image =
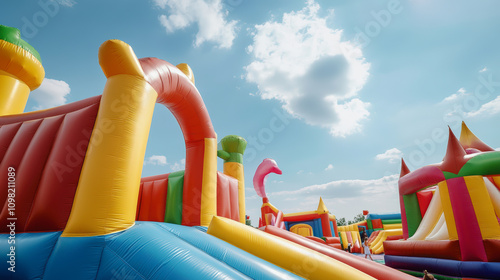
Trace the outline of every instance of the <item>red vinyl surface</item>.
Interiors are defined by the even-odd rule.
[[[384,247],[384,252],[386,255],[407,256],[418,257],[435,258],[457,260],[461,260],[461,256],[460,247],[458,240],[450,241],[446,240],[440,241],[424,240],[426,241],[385,241],[383,245]]]
[[[156,58],[141,58],[139,60],[147,80],[158,94],[157,103],[163,104],[170,110],[178,122],[183,133],[186,147],[186,160],[185,177],[183,187],[183,201],[182,224],[190,226],[200,225],[201,220],[201,200],[203,176],[203,168],[205,152],[205,138],[211,138],[216,139],[216,135],[207,110],[201,96],[191,81],[178,68],[167,62]]]
[[[169,174],[164,174],[160,175],[147,177],[141,179],[141,184],[139,194],[138,209],[136,219],[140,221],[151,221],[164,222],[165,216],[168,186],[168,178]]]
[[[217,215],[231,219],[239,222],[239,215],[238,192],[238,180],[222,173],[217,171]]]
[[[7,195],[8,167],[14,167],[16,180],[15,212],[17,233],[26,232],[51,231],[63,230],[69,216],[91,133],[92,133],[100,101],[100,96],[90,98],[47,110],[15,115],[0,117],[0,153],[1,157],[0,170],[0,178],[1,182],[0,201],[4,202],[0,217],[1,232],[6,232],[9,213]]]

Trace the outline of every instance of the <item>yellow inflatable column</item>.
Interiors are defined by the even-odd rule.
[[[23,112],[27,102],[30,91],[34,90],[40,86],[44,78],[45,74],[38,52],[32,47],[20,38],[20,33],[18,29],[0,25],[0,116],[4,115],[19,114]]]
[[[217,188],[217,160],[216,156],[217,150],[217,138],[205,138],[204,140],[203,169],[201,193],[201,201],[200,226],[208,226],[213,216],[217,215],[217,202],[216,198]],[[192,70],[187,63],[182,63],[175,66],[180,70],[181,70],[192,83],[195,84],[195,78]]]
[[[458,235],[455,222],[455,218],[454,216],[450,198],[449,193],[447,181],[443,181],[439,183],[438,182],[438,187],[441,198],[441,202],[443,210],[447,228],[448,228],[449,239],[452,240],[458,240]]]
[[[218,151],[218,156],[224,159],[224,166],[223,170],[225,174],[235,178],[238,180],[238,194],[240,221],[242,223],[246,223],[245,202],[245,189],[244,176],[243,159],[243,155],[245,151],[247,143],[245,139],[239,136],[234,135],[230,135],[223,138],[220,143],[223,149]]]
[[[92,236],[108,234],[129,228],[135,221],[136,207],[144,156],[157,93],[144,78],[144,73],[131,47],[123,42],[116,40],[111,40],[104,43],[99,50],[99,60],[104,73],[108,79],[102,97],[96,121],[84,162],[70,217],[62,236]]]
[[[473,206],[475,214],[476,219],[479,226],[482,237],[482,239],[500,239],[500,226],[496,216],[493,204],[482,176],[466,176],[464,178]]]

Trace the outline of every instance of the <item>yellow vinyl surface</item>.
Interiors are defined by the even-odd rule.
[[[237,162],[224,162],[224,173],[237,179],[238,181],[238,198],[239,208],[240,222],[244,223],[246,222],[245,201],[245,192],[244,173],[244,169],[242,164]]]
[[[126,229],[134,224],[144,156],[157,93],[140,75],[142,71],[134,67],[139,64],[131,48],[121,41],[114,40],[106,42],[101,46],[99,56],[101,65],[108,78],[102,97],[96,121],[90,140],[82,169],[69,220],[62,236],[92,236],[108,234]]]
[[[0,70],[0,116],[16,114],[24,113],[23,112],[27,102],[30,91],[30,88],[23,82],[9,75],[3,75],[7,73]]]
[[[343,279],[347,280],[358,279],[374,279],[374,278],[339,261],[317,252],[284,239],[271,235],[259,230],[245,225],[232,220],[220,217],[214,217],[208,229],[207,233],[225,241],[249,253],[283,268],[291,272],[307,279]]]
[[[201,202],[200,225],[203,226],[208,226],[212,218],[217,215],[217,169],[217,139],[213,138],[205,138],[205,148],[204,155],[203,172]]]
[[[500,226],[496,217],[495,211],[489,194],[482,176],[466,176],[464,178],[473,206],[482,236],[482,239],[500,239]]]
[[[446,181],[441,181],[443,182],[438,183],[438,186],[441,198],[441,202],[444,213],[446,223],[450,240],[458,240],[458,235],[455,222],[453,211],[451,204],[451,201],[449,195],[447,183]]]

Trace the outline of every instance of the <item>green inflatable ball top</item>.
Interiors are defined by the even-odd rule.
[[[232,162],[243,163],[243,155],[245,151],[247,145],[247,141],[242,137],[235,135],[230,135],[223,138],[219,143],[219,147],[217,152],[217,156],[225,160],[225,162]]]
[[[244,154],[247,145],[247,141],[242,137],[235,135],[229,135],[225,137],[220,141],[223,150],[230,153],[235,153]]]

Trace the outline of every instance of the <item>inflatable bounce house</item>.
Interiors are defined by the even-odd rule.
[[[401,222],[401,214],[368,214],[368,210],[364,210],[362,214],[367,216],[364,221],[359,222],[343,226],[339,226],[338,229],[343,249],[347,249],[348,244],[352,245],[351,251],[355,253],[364,253],[362,245],[363,241],[362,238],[364,232],[369,239],[367,243],[370,249],[372,254],[382,254],[384,251],[383,242],[387,240],[395,240],[403,238]]]
[[[496,151],[484,143],[471,132],[463,122],[460,138],[458,140],[450,129],[446,155],[441,163],[423,167],[410,172],[403,160],[399,187],[403,232],[405,241],[388,241],[384,243],[386,265],[420,276],[419,272],[425,269],[442,279],[500,279],[500,151]]]
[[[370,238],[369,242],[370,248],[374,254],[380,254],[384,252],[383,247],[383,241],[402,238],[401,219],[401,214],[368,214],[365,221],[344,226],[337,227],[336,217],[328,211],[321,197],[318,206],[317,210],[302,212],[285,214],[269,202],[265,189],[265,180],[270,173],[283,174],[275,161],[271,159],[264,159],[257,169],[253,179],[254,187],[258,196],[262,198],[263,202],[261,209],[261,216],[259,220],[259,227],[274,226],[289,231],[318,242],[324,243],[334,248],[346,250],[351,243],[351,252],[356,253],[363,253],[362,242],[360,232],[365,231]]]
[[[401,218],[401,213],[385,214],[373,214],[369,213],[371,214],[366,215],[366,224],[362,225],[366,227],[366,231],[368,236],[373,237],[373,233],[396,229],[402,229]],[[402,231],[401,234],[402,237]]]
[[[367,227],[367,233],[369,237],[368,242],[369,247],[373,254],[380,254],[384,253],[384,249],[383,245],[384,241],[389,240],[398,240],[403,238],[402,226],[401,219],[401,214],[397,213],[393,214],[368,214],[366,218]]]
[[[363,241],[361,235],[362,237],[362,231],[360,231],[360,227],[362,227],[366,224],[366,220],[362,222],[356,223],[344,226],[338,226],[338,232],[342,246],[342,249],[346,250],[349,249],[349,244],[351,244],[350,249],[352,253],[364,253],[362,245]]]
[[[337,235],[337,225],[335,216],[329,213],[321,197],[317,209],[318,210],[285,214],[270,203],[265,190],[265,179],[270,173],[283,174],[276,162],[272,159],[264,159],[257,169],[253,181],[257,195],[263,199],[263,203],[261,207],[261,216],[259,220],[259,227],[269,226],[275,226],[319,242],[323,242],[335,248],[340,248],[340,240]]]
[[[265,232],[311,249],[333,258],[363,271],[378,279],[403,279],[411,276],[407,274],[394,274],[394,271],[388,270],[386,266],[363,259],[344,251],[347,247],[348,243],[357,244],[356,248],[354,244],[351,251],[357,253],[362,253],[359,230],[358,232],[358,225],[352,225],[337,228],[335,216],[329,213],[321,198],[317,210],[289,214],[285,214],[269,202],[265,189],[265,181],[270,173],[283,174],[274,160],[267,158],[258,167],[254,176],[253,182],[256,193],[264,200],[261,209],[262,216],[259,221],[259,228]],[[349,241],[347,236],[353,236]]]
[[[187,64],[175,66],[156,58],[137,59],[131,47],[120,40],[105,41],[99,50],[99,62],[107,81],[102,94],[90,98],[47,110],[23,113],[29,93],[40,85],[45,75],[39,53],[20,38],[19,30],[0,25],[0,179],[1,185],[0,200],[5,203],[0,213],[2,225],[0,235],[1,262],[0,279],[414,279],[414,277],[391,268],[352,256],[344,252],[273,226],[263,231],[245,225],[243,167],[242,163],[246,142],[236,135],[222,139],[219,152],[213,126],[200,94],[194,85],[194,75]],[[186,171],[141,178],[145,150],[155,103],[165,104],[179,122],[186,143]],[[223,173],[217,172],[217,155],[225,160]]]

